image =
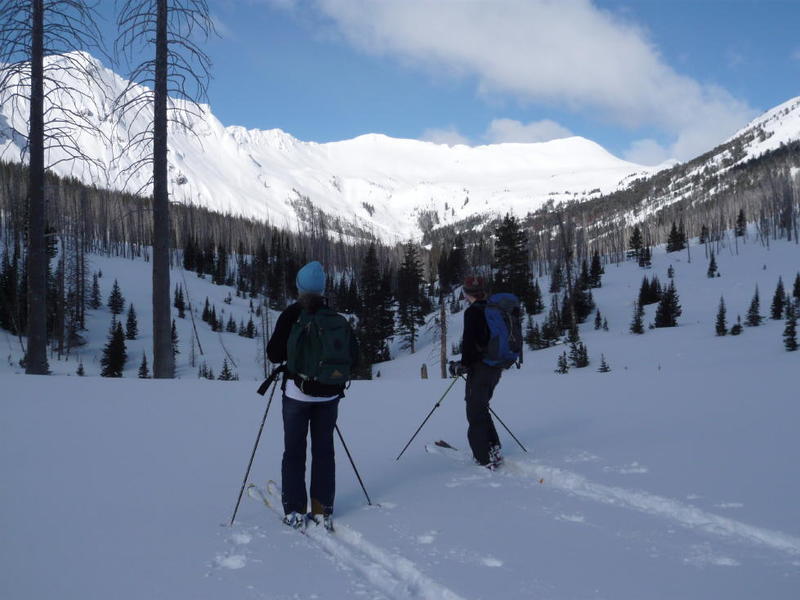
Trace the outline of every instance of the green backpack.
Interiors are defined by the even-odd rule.
[[[288,360],[287,371],[305,381],[311,381],[329,385],[345,385],[351,378],[351,369],[353,358],[351,354],[353,332],[349,323],[345,318],[329,308],[322,308],[313,313],[303,310],[297,320],[292,326],[287,345]]]

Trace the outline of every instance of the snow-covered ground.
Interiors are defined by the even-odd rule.
[[[789,289],[800,264],[799,247],[778,241],[768,250],[751,241],[736,252],[726,249],[717,257],[722,277],[708,280],[702,247],[692,247],[692,258],[655,251],[653,273],[665,283],[667,266],[672,263],[683,310],[679,328],[633,336],[627,331],[643,271],[631,263],[609,267],[595,298],[611,329],[608,333],[581,326],[593,364],[563,376],[553,373],[559,348],[527,353],[523,369],[505,372],[492,407],[529,450],[525,454],[500,427],[508,462],[495,474],[472,466],[463,454],[425,453],[424,444],[442,438],[464,450],[466,444],[462,381],[457,384],[400,461],[394,459],[450,381],[417,379],[423,361],[435,373],[435,347],[425,339],[419,351],[380,366],[381,378],[353,384],[341,406],[339,424],[375,505],[369,508],[343,451],[337,446],[337,534],[302,536],[288,529],[258,501],[245,497],[235,527],[227,527],[266,401],[255,393],[260,370],[255,341],[221,334],[243,377],[239,382],[203,382],[186,363],[190,323],[179,320],[181,380],[144,382],[133,378],[146,337],[136,343],[125,379],[21,376],[4,360],[0,413],[0,597],[18,599],[389,598],[461,599],[594,598],[796,598],[800,583],[800,489],[796,462],[799,452],[798,353],[785,353],[781,341],[783,322],[771,321],[738,337],[715,338],[713,325],[720,294],[724,294],[731,321],[745,312],[758,282],[765,316],[779,274]],[[104,299],[115,276],[140,313],[140,331],[148,331],[146,263],[94,257],[103,272]],[[279,478],[282,437],[279,402],[272,403],[251,480],[260,484]],[[103,342],[110,314],[96,310],[84,363],[90,375],[100,370],[92,358]],[[186,274],[193,300],[201,308],[206,295],[219,307],[228,290]],[[223,354],[218,336],[199,322],[210,363],[218,373]],[[52,363],[53,371],[73,374],[76,363]],[[595,372],[602,352],[614,371]],[[235,298],[231,310],[244,317],[248,305]],[[460,315],[453,315],[451,331],[456,336]],[[0,338],[11,353],[16,341]]]

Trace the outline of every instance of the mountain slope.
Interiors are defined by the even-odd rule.
[[[247,130],[241,127],[224,127],[206,105],[204,114],[187,118],[194,134],[173,127],[170,140],[170,165],[171,193],[176,201],[196,203],[217,210],[267,220],[277,225],[292,228],[322,221],[330,229],[335,218],[350,225],[338,227],[353,233],[353,226],[388,241],[418,236],[421,229],[490,213],[516,212],[523,215],[550,200],[583,199],[614,191],[632,177],[645,176],[658,170],[619,160],[594,142],[577,137],[536,144],[505,144],[475,147],[449,146],[372,134],[334,143],[303,142],[280,130]],[[139,156],[124,149],[129,140],[147,129],[151,112],[145,110],[135,118],[119,120],[113,114],[111,100],[124,90],[127,82],[86,53],[74,53],[71,58],[85,61],[98,80],[87,84],[60,70],[51,75],[85,92],[85,96],[52,95],[57,104],[84,116],[96,131],[76,134],[81,150],[98,164],[63,162],[53,170],[103,187],[148,192],[149,173],[143,170],[128,178],[127,170]],[[24,141],[12,131],[26,132],[26,107],[4,103],[0,111],[0,151],[6,160],[21,160]],[[66,157],[55,149],[50,158],[53,163]],[[57,65],[64,57],[49,57],[49,64]]]

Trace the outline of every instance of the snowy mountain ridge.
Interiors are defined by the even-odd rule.
[[[575,137],[534,144],[500,144],[474,147],[442,145],[424,141],[392,138],[381,134],[366,134],[349,140],[327,143],[303,142],[280,130],[251,130],[238,126],[224,127],[206,105],[202,114],[187,117],[193,134],[173,126],[170,139],[170,163],[171,193],[175,201],[194,203],[219,211],[260,219],[291,228],[307,225],[310,206],[329,220],[337,218],[389,242],[418,236],[423,228],[506,211],[524,214],[550,200],[581,199],[613,191],[632,178],[654,173],[657,169],[620,160],[589,139]],[[128,141],[147,130],[151,114],[148,109],[129,119],[114,116],[111,103],[129,83],[87,53],[73,53],[70,59],[84,61],[97,80],[86,82],[63,70],[53,71],[51,77],[81,91],[80,95],[54,95],[61,108],[83,114],[95,131],[75,134],[81,150],[103,168],[93,168],[86,162],[61,162],[54,169],[58,174],[75,176],[87,183],[135,192],[149,192],[149,173],[143,170],[128,179],[127,171],[138,156],[125,151]],[[0,110],[0,153],[5,160],[24,160],[24,140],[13,132],[27,132],[27,106],[14,107],[5,102]],[[54,149],[48,162],[53,163],[65,157]],[[66,58],[56,56],[47,59],[51,65]],[[185,102],[175,101],[176,106],[186,108]]]
[[[453,223],[484,222],[507,211],[524,216],[548,203],[597,198],[628,186],[632,181],[646,179],[675,164],[646,167],[619,159],[594,142],[578,136],[541,143],[512,143],[477,146],[452,146],[373,133],[331,143],[304,142],[279,129],[261,130],[223,125],[205,104],[194,108],[177,99],[174,106],[194,111],[184,118],[193,132],[171,126],[169,159],[170,189],[173,201],[196,204],[214,210],[266,221],[287,229],[317,229],[356,237],[370,235],[390,243],[419,236],[432,228]],[[93,130],[76,132],[76,142],[90,161],[60,161],[67,156],[55,148],[48,157],[54,171],[102,187],[148,194],[150,173],[144,168],[130,176],[128,172],[139,156],[126,150],[129,141],[149,128],[151,110],[119,118],[113,112],[113,101],[129,83],[89,54],[80,52],[47,58],[49,65],[82,60],[95,80],[83,81],[71,70],[53,70],[49,76],[80,91],[76,94],[53,94],[56,105],[84,116]],[[707,155],[687,175],[716,173],[800,137],[800,97],[789,100],[765,113]],[[0,108],[0,158],[24,162],[24,138],[18,134],[27,131],[27,106],[4,102]],[[690,177],[677,186],[681,191],[658,200],[661,206],[691,192],[695,185]],[[134,85],[133,94],[144,89]]]

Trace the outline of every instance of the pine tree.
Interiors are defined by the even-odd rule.
[[[704,223],[701,227],[701,231],[699,239],[699,244],[704,244],[708,242],[709,240],[709,230],[708,228]]]
[[[389,359],[389,351],[387,341],[394,331],[394,317],[391,307],[391,299],[389,287],[385,282],[380,269],[375,245],[371,244],[363,261],[360,276],[360,286],[361,298],[359,299],[358,316],[359,317],[357,334],[360,344],[361,356],[357,375],[363,378],[371,378],[371,365]]]
[[[538,350],[544,347],[547,347],[547,344],[543,342],[538,324],[534,322],[531,316],[528,316],[525,337],[525,342],[530,350]]]
[[[537,279],[530,288],[528,294],[524,299],[525,308],[527,313],[533,315],[540,314],[544,309],[544,305],[541,290]]]
[[[638,261],[643,245],[643,239],[641,231],[639,226],[635,226],[633,232],[629,241],[629,256],[637,259]]]
[[[721,297],[718,311],[716,319],[715,330],[717,336],[725,336],[728,332],[726,320],[726,308],[723,296]]]
[[[75,374],[81,377],[85,376],[85,372],[84,367],[82,361],[80,361],[78,367]]]
[[[146,353],[143,352],[142,360],[139,367],[138,372],[138,378],[143,379],[150,378],[150,374],[147,360]]]
[[[786,323],[783,335],[784,345],[787,351],[795,351],[798,349],[797,332],[797,315],[798,305],[788,302],[786,308]]]
[[[115,279],[112,289],[107,301],[107,305],[114,316],[122,313],[124,309],[125,303],[124,297],[122,295],[117,280]]]
[[[223,366],[221,371],[217,379],[223,381],[231,381],[235,379],[234,375],[230,368],[228,364],[227,357],[223,361]]]
[[[683,231],[683,223],[681,222],[680,230],[673,220],[668,238],[666,251],[669,253],[683,250],[686,246],[686,237]]]
[[[611,369],[605,359],[604,354],[601,354],[601,363],[598,369],[598,372],[602,373],[606,373],[611,371]]]
[[[630,332],[634,334],[644,334],[645,332],[643,321],[644,311],[644,307],[638,302],[634,302],[634,316],[630,326]]]
[[[559,356],[557,363],[557,367],[555,372],[560,374],[564,374],[568,373],[569,369],[569,365],[566,352],[562,352]]]
[[[605,273],[600,259],[599,251],[595,250],[590,267],[590,281],[591,287],[596,288],[602,287],[602,275]]]
[[[743,328],[740,315],[737,315],[737,323],[731,327],[729,333],[731,336],[735,336],[739,335],[743,332]]]
[[[227,323],[226,327],[226,331],[232,333],[236,333],[237,331],[237,325],[234,319],[233,320],[233,315],[231,314]]]
[[[603,330],[607,332],[609,329],[608,323],[606,318],[604,318],[603,321]]]
[[[250,317],[246,327],[245,336],[250,339],[255,339],[257,332],[252,317]]]
[[[137,316],[133,304],[130,304],[127,315],[126,328],[126,339],[131,340],[137,339],[138,333],[138,327]]]
[[[716,277],[717,271],[718,269],[715,257],[715,254],[713,250],[711,250],[709,264],[707,272],[707,277],[712,278]]]
[[[582,342],[575,342],[570,345],[569,359],[573,367],[578,368],[583,368],[589,365],[588,351],[586,345]]]
[[[638,261],[638,265],[642,268],[650,268],[652,265],[652,252],[649,246],[644,246],[639,252]]]
[[[735,226],[734,231],[736,237],[741,237],[745,236],[746,232],[746,228],[747,224],[744,209],[740,209],[740,211],[737,217]]]
[[[403,337],[404,346],[415,352],[419,328],[425,323],[422,298],[421,286],[423,282],[422,275],[422,268],[419,262],[416,247],[410,243],[406,245],[404,260],[398,272],[398,288],[397,292],[398,308],[398,333]]]
[[[209,300],[207,296],[206,298],[204,308],[201,317],[203,321],[209,323],[210,321],[210,317],[211,313]]]
[[[176,286],[174,305],[177,309],[179,318],[185,318],[185,310],[186,306],[182,286]]]
[[[599,330],[601,328],[602,324],[602,320],[600,312],[598,308],[596,311],[594,323],[594,328],[595,330]]]
[[[122,377],[125,363],[127,359],[125,340],[125,335],[122,328],[121,323],[113,319],[109,332],[108,342],[104,348],[101,360],[101,376],[106,377]]]
[[[747,326],[754,327],[759,326],[762,322],[763,318],[760,314],[760,301],[758,287],[757,285],[756,288],[755,293],[750,305],[746,318],[745,323]]]
[[[507,213],[502,221],[494,230],[495,243],[493,267],[494,273],[494,285],[496,290],[513,293],[523,300],[528,296],[531,285],[531,272],[528,249],[528,240],[525,232],[517,218]]]
[[[796,276],[793,287],[793,297],[795,302],[800,302],[800,272]]]
[[[549,290],[549,294],[559,294],[564,284],[563,271],[560,263],[553,266],[551,270],[551,278]]]
[[[175,320],[173,318],[171,329],[171,342],[173,358],[173,362],[174,364],[174,359],[179,353],[179,340],[177,332]]]
[[[657,308],[654,323],[656,328],[667,327],[673,327],[677,326],[677,318],[683,313],[679,301],[679,297],[673,280],[671,281],[669,287],[662,293],[662,297]]]
[[[783,318],[784,308],[787,304],[787,301],[783,283],[781,277],[779,277],[771,306],[770,315],[772,320],[779,320]]]
[[[94,310],[99,309],[102,305],[100,289],[99,284],[98,277],[97,273],[94,273],[93,276],[92,284],[89,302],[89,307]]]
[[[216,312],[215,306],[212,306],[208,321],[212,331],[218,331],[221,329]]]

